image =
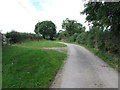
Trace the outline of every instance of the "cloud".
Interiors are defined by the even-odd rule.
[[[86,26],[88,25],[84,23],[85,21],[85,15],[80,15],[80,12],[85,8],[83,7],[84,3],[80,0],[1,0],[0,3],[0,14],[1,12],[0,19],[0,29],[2,29],[5,34],[7,31],[11,31],[11,29],[13,29],[20,32],[34,32],[34,28],[35,24],[39,21],[49,20],[53,21],[56,25],[57,26],[57,30],[58,32],[61,28],[62,21],[66,19],[66,18],[70,18],[71,19],[76,20],[80,23],[81,23]]]
[[[21,4],[15,1],[17,0],[3,0],[1,1],[0,2],[0,29],[2,29],[2,32],[5,33],[12,30],[13,29],[17,31],[24,32],[32,32],[34,23],[36,23],[36,21],[32,15],[30,15],[29,11],[25,10],[25,8],[20,5]]]
[[[34,6],[36,10],[40,11],[44,10],[43,9],[41,5],[44,1],[45,0],[30,0],[30,3]]]

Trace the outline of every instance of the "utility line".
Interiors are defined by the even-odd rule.
[[[19,5],[28,12],[31,16],[35,18],[35,20],[39,21],[41,20],[39,20],[27,9],[20,1],[16,0]]]

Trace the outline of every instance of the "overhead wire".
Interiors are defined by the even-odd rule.
[[[37,22],[41,21],[37,19],[37,17],[32,14],[22,3],[18,0],[16,0],[19,5],[24,9],[26,10],[24,11],[27,11],[31,16],[35,18],[35,20],[39,21]]]

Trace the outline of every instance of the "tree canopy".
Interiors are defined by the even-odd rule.
[[[87,15],[86,19],[89,23],[90,22],[94,23],[95,22],[100,25],[104,26],[104,29],[109,30],[113,33],[115,34],[113,35],[118,35],[116,36],[120,35],[120,29],[119,31],[120,23],[120,15],[119,17],[120,13],[120,3],[118,2],[103,2],[105,3],[99,2],[90,2],[86,4],[85,3],[85,8],[83,12],[82,13],[82,14],[86,14]]]
[[[53,40],[56,35],[56,28],[55,24],[51,21],[41,21],[43,22],[38,22],[35,26],[35,30],[33,31],[37,34],[41,34],[42,35],[44,39],[49,39]]]
[[[87,15],[86,19],[87,21],[92,23],[94,25],[91,28],[90,32],[89,30],[91,37],[94,34],[94,37],[92,37],[96,40],[95,41],[98,45],[99,46],[101,45],[102,46],[102,49],[106,50],[108,52],[117,53],[115,54],[120,53],[120,47],[119,49],[120,43],[120,28],[119,30],[120,24],[120,3],[118,2],[103,2],[105,3],[99,2],[87,2],[89,3],[85,4],[85,8],[83,12],[82,13],[82,14],[86,14]],[[102,41],[101,42],[101,44],[98,42]],[[93,32],[93,31],[94,29],[94,33],[91,33]],[[99,34],[96,34],[97,33]],[[102,38],[103,37],[105,38]]]
[[[75,20],[71,20],[67,18],[64,20],[63,19],[62,28],[64,29],[71,35],[75,33],[79,33],[84,31],[85,30],[85,26],[84,28],[81,23],[77,23],[77,21]]]
[[[119,30],[120,24],[120,3],[118,2],[89,2],[84,4],[85,8],[81,14],[86,14],[86,21],[88,21],[90,26],[89,31],[85,31],[85,29],[79,22],[78,24],[76,20],[71,20],[67,18],[68,19],[64,20],[63,19],[62,28],[66,30],[62,32],[61,32],[58,37],[58,39],[63,40],[63,39],[70,42],[77,42],[97,49],[97,50],[112,54],[120,56],[120,28]]]

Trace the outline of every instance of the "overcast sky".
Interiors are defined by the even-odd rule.
[[[39,21],[49,20],[53,21],[56,25],[57,27],[57,31],[58,31],[62,29],[61,25],[63,20],[65,20],[67,18],[71,19],[76,20],[80,23],[81,23],[85,26],[87,26],[87,23],[85,23],[85,15],[80,15],[80,13],[84,8],[84,4],[83,0],[0,0],[0,31],[1,29],[3,34],[4,33],[8,32],[12,30],[15,30],[21,32],[29,32],[33,33],[34,31],[35,24]]]

